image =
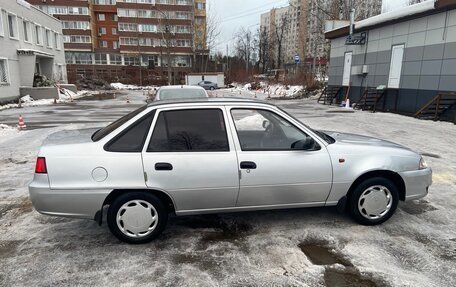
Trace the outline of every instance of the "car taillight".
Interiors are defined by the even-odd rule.
[[[36,164],[35,173],[43,174],[47,174],[46,161],[44,157],[38,157],[37,160]]]

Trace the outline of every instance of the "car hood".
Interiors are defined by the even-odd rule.
[[[54,133],[48,136],[44,142],[42,146],[51,146],[69,144],[74,144],[92,142],[92,135],[100,128],[89,128],[87,129],[69,130],[65,130]]]
[[[325,131],[325,133],[333,138],[337,143],[342,144],[352,145],[371,146],[398,148],[409,150],[410,149],[399,144],[384,140],[372,137],[365,136],[353,134],[336,132]]]

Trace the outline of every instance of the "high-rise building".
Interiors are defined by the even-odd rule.
[[[355,7],[355,16],[356,20],[360,20],[380,14],[382,1],[380,0],[290,0],[288,6],[280,8],[275,8],[268,12],[261,15],[260,26],[261,31],[265,31],[268,36],[270,51],[269,56],[274,64],[273,68],[281,68],[284,66],[294,66],[295,55],[299,54],[301,64],[314,68],[317,66],[325,66],[328,58],[329,48],[329,44],[324,36],[325,20],[348,20],[350,9]],[[283,39],[281,44],[279,42],[283,30]],[[279,54],[282,56],[279,61]]]
[[[63,27],[65,52],[69,82],[75,82],[83,77],[90,78],[99,78],[111,81],[119,81],[139,84],[166,83],[168,78],[171,83],[180,84],[191,69],[196,51],[206,49],[206,0],[26,0],[45,12],[54,16],[62,21]]]

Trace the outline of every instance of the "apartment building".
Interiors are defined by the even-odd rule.
[[[380,14],[382,1],[380,0],[290,0],[288,6],[280,8],[275,8],[268,12],[261,15],[260,28],[268,33],[271,44],[271,51],[270,55],[275,63],[275,68],[282,68],[277,66],[278,49],[276,28],[281,28],[285,20],[285,31],[281,54],[282,53],[281,66],[288,67],[296,66],[294,62],[296,52],[298,54],[302,65],[314,68],[317,66],[321,70],[326,66],[330,48],[329,42],[325,39],[324,32],[325,24],[326,20],[347,19],[351,8],[354,7],[356,11],[356,19],[363,19]]]
[[[42,10],[62,20],[63,24],[65,52],[69,81],[74,82],[84,77],[139,84],[166,83],[169,77],[171,83],[180,83],[185,79],[185,75],[191,71],[194,56],[196,51],[205,49],[206,41],[206,5],[205,0],[27,0]]]
[[[25,91],[33,97],[39,90],[43,90],[46,88],[33,88],[35,75],[43,75],[47,78],[58,83],[65,83],[67,79],[65,65],[65,58],[62,43],[62,27],[60,21],[44,13],[22,0],[14,1],[1,1],[0,7],[0,103],[18,99],[22,91]],[[52,87],[54,94],[57,95],[56,87]]]

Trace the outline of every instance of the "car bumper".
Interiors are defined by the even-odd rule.
[[[29,192],[32,203],[34,207],[39,213],[47,215],[68,217],[86,219],[94,219],[96,214],[102,207],[104,201],[111,191],[112,190],[58,190],[50,189],[49,183],[47,175],[36,174],[33,181],[29,186]]]
[[[402,172],[399,173],[403,179],[405,184],[406,191],[406,195],[405,199],[406,201],[418,199],[427,196],[429,187],[432,183],[432,168],[427,168],[422,170]]]

